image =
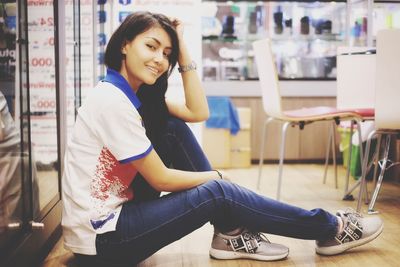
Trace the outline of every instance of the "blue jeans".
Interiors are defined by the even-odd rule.
[[[181,170],[190,171],[211,171],[211,166],[208,160],[189,127],[188,127],[186,123],[181,120],[171,116],[167,122],[167,126],[165,132],[159,135],[159,139],[152,142],[154,148],[166,166]],[[132,184],[134,190],[135,202],[159,198],[160,193],[154,190],[139,173],[135,178]]]
[[[337,231],[337,220],[335,216],[321,209],[315,209],[310,211],[282,203],[262,196],[231,182],[219,179],[216,174],[216,179],[191,189],[145,200],[138,199],[124,204],[117,225],[116,231],[98,235],[96,239],[97,255],[90,257],[90,263],[99,266],[132,266],[145,259],[163,247],[185,236],[209,222],[222,232],[232,230],[238,227],[244,227],[253,231],[262,232],[304,239],[325,240],[334,237]],[[173,159],[179,159],[179,162],[170,160],[174,167],[191,170],[210,170],[209,164],[189,129],[185,127],[183,122],[171,118],[171,125],[178,131],[171,135],[167,147],[171,144],[173,149],[170,153]],[[145,183],[140,185],[146,187]],[[168,131],[172,130],[168,126]],[[184,143],[190,141],[188,145]]]

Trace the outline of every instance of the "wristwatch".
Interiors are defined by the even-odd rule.
[[[178,68],[179,73],[188,72],[186,71],[196,70],[197,68],[197,66],[195,62],[193,60],[191,63],[187,65],[183,65],[179,67]]]

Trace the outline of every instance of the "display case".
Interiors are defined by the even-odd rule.
[[[300,1],[260,1],[256,2],[248,1],[238,2],[202,1],[202,29],[203,81],[250,80],[258,79],[257,70],[255,66],[252,42],[262,38],[270,38],[277,65],[278,74],[281,80],[291,79],[302,80],[334,80],[336,76],[336,48],[346,43],[346,1],[324,1],[320,2]]]
[[[350,11],[349,14],[349,46],[365,46],[372,47],[376,46],[376,35],[379,30],[393,28],[400,28],[400,0],[387,0],[383,1],[377,0],[376,1],[370,0],[351,0],[348,2]]]

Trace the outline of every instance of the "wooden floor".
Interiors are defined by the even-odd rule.
[[[342,255],[326,257],[315,254],[315,241],[301,240],[271,235],[267,235],[271,241],[283,244],[290,248],[290,253],[287,259],[269,263],[268,266],[364,266],[400,266],[400,184],[385,182],[383,186],[375,207],[380,211],[380,215],[384,221],[385,225],[383,233],[374,241],[364,246],[352,250]],[[339,168],[339,189],[334,188],[333,170],[329,172],[327,184],[322,184],[323,165],[291,165],[287,164],[284,168],[284,178],[282,186],[282,201],[309,209],[317,207],[321,207],[334,213],[336,209],[347,207],[356,208],[356,201],[350,202],[342,201],[345,173],[344,169]],[[231,267],[258,266],[265,266],[265,262],[245,260],[234,260],[224,261],[211,259],[208,254],[213,228],[208,224],[184,238],[164,248],[139,265],[140,267],[151,266],[175,267],[180,266],[203,267],[211,266],[216,267],[227,266]],[[42,267],[64,266],[75,267],[73,255],[62,247],[62,239],[56,245],[42,265]],[[277,165],[264,165],[263,174],[260,193],[272,197],[276,197],[277,173]],[[228,172],[231,176],[233,181],[251,189],[256,189],[257,166],[248,169],[229,169]],[[368,189],[372,190],[373,186],[370,182]],[[363,204],[363,212],[368,208]],[[358,194],[358,189],[354,195],[355,199]]]

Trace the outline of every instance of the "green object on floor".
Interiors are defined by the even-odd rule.
[[[362,174],[361,167],[360,151],[360,147],[358,146],[353,145],[352,148],[352,156],[350,166],[350,174],[357,180],[359,179]]]
[[[343,165],[346,169],[347,167],[348,160],[349,154],[349,142],[351,137],[350,134],[350,129],[346,128],[338,128],[338,130],[340,134],[340,150],[342,151],[343,161]],[[357,181],[361,175],[361,168],[360,151],[360,147],[355,145],[352,145],[352,154],[350,166],[350,175],[354,177]]]
[[[348,146],[350,139],[350,131],[349,129],[340,127],[340,128],[337,129],[340,135],[340,143],[339,148],[342,153],[343,159],[343,165],[346,169],[347,167],[349,152]]]
[[[350,166],[350,175],[354,177],[357,181],[361,174],[361,165],[360,154],[360,150],[359,146],[352,145],[352,156]],[[343,165],[346,169],[347,167],[348,160],[349,154],[349,149],[347,148],[342,152],[343,158]]]

